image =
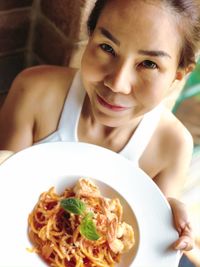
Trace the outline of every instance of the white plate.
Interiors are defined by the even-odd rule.
[[[171,211],[165,198],[161,192],[151,179],[140,169],[118,154],[106,149],[93,145],[82,143],[55,142],[57,143],[48,143],[34,146],[17,153],[0,166],[0,212],[1,216],[0,223],[0,267],[39,267],[46,266],[36,254],[27,252],[26,248],[31,246],[27,236],[27,219],[29,214],[38,200],[39,195],[54,185],[57,191],[61,191],[66,187],[74,184],[79,177],[87,177],[95,179],[99,186],[103,194],[111,197],[118,193],[125,210],[124,220],[132,224],[135,229],[137,242],[136,249],[123,256],[121,263],[116,267],[174,267],[178,266],[179,258],[179,253],[170,249],[170,245],[178,238],[177,232],[173,228]]]

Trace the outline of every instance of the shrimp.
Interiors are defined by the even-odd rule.
[[[123,222],[121,226],[122,228],[122,233],[121,237],[119,236],[119,232],[120,232],[118,228],[118,233],[117,237],[119,238],[120,237],[120,240],[123,242],[124,248],[122,253],[128,252],[133,246],[135,243],[135,239],[134,232],[132,226],[124,222]]]
[[[83,178],[80,178],[77,183],[73,189],[74,194],[75,192],[76,197],[82,197],[80,196],[87,197],[100,197],[100,191],[98,187],[91,181],[87,179]]]
[[[118,198],[114,198],[116,199],[111,199],[110,201],[110,205],[109,209],[110,211],[115,213],[117,216],[119,221],[121,221],[122,220],[123,210],[122,206]]]
[[[100,201],[104,213],[110,221],[115,217],[117,216],[119,222],[120,220],[121,222],[123,211],[123,209],[119,200],[120,199],[114,198],[116,199],[101,198]]]
[[[118,223],[118,221],[115,217],[108,225],[108,227],[107,238],[110,249],[115,253],[124,253],[129,251],[133,246],[135,242],[134,233],[133,228],[128,224],[124,222],[120,223]]]

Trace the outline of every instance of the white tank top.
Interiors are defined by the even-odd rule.
[[[78,138],[77,133],[78,124],[85,96],[85,91],[82,82],[81,78],[80,71],[76,73],[67,97],[65,101],[59,123],[57,130],[48,136],[34,144],[39,144],[49,142],[67,141],[70,142],[79,142]],[[119,153],[136,164],[138,165],[139,160],[148,144],[158,124],[163,109],[163,105],[159,105],[153,109],[149,112],[145,114],[129,141],[126,145]]]

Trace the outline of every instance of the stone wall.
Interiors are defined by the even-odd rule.
[[[23,69],[29,66],[41,64],[64,65],[68,65],[79,68],[81,55],[87,41],[86,23],[88,15],[95,0],[0,0],[0,93],[2,94],[8,91],[11,83],[17,74]]]
[[[12,80],[16,75],[25,65],[25,59],[27,43],[30,30],[31,13],[31,9],[33,0],[1,0],[0,3],[0,92],[3,93],[8,90],[9,87]]]
[[[83,1],[83,0],[41,0],[40,5],[38,6],[36,23],[35,28],[35,34],[33,42],[33,53],[37,57],[39,61],[49,63],[47,64],[66,65],[79,65],[79,61],[80,57],[77,56],[85,45],[87,41],[87,34],[85,26],[88,14],[94,2],[94,0]]]

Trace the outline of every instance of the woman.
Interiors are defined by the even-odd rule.
[[[37,143],[59,141],[80,141],[94,144],[108,148],[123,155],[138,164],[153,180],[157,184],[168,199],[173,211],[175,225],[180,237],[173,245],[174,249],[189,250],[193,247],[192,232],[184,205],[177,200],[184,184],[191,156],[193,145],[191,136],[183,125],[175,118],[171,112],[163,107],[162,102],[170,93],[176,80],[182,80],[195,66],[195,55],[199,48],[200,34],[200,12],[198,4],[193,0],[168,1],[164,0],[98,0],[88,20],[89,38],[88,44],[84,53],[80,71],[64,67],[50,66],[41,66],[28,69],[19,74],[13,83],[2,109],[0,116],[0,149],[15,152]]]

